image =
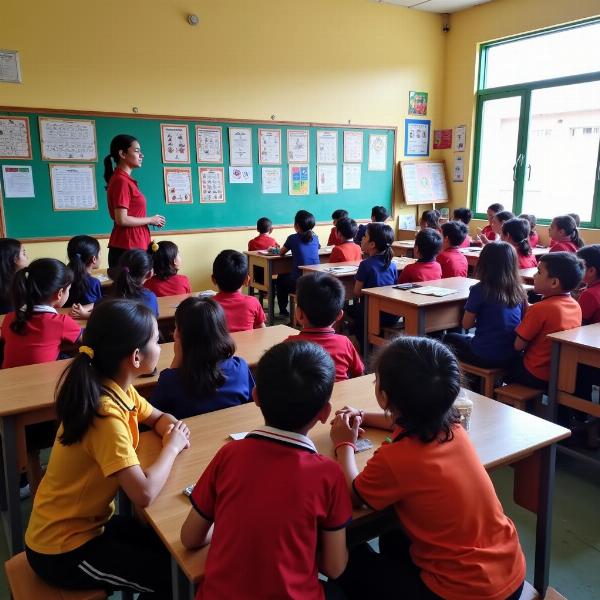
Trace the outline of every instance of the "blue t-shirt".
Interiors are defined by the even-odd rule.
[[[501,361],[513,359],[516,353],[514,349],[515,329],[520,323],[523,317],[524,303],[512,308],[500,303],[487,301],[483,298],[481,282],[471,287],[465,310],[476,314],[476,331],[471,343],[472,351],[483,359],[490,361]]]
[[[102,288],[99,280],[91,275],[87,274],[85,277],[85,282],[87,286],[87,289],[80,298],[69,298],[69,304],[79,303],[84,305],[97,303],[102,297]]]
[[[166,369],[161,372],[157,385],[152,395],[151,404],[160,410],[173,415],[178,419],[182,419],[249,402],[255,383],[247,363],[244,359],[236,356],[221,361],[219,367],[225,378],[225,383],[213,393],[205,396],[190,396],[184,388],[178,369]]]
[[[159,312],[158,307],[157,296],[150,290],[143,288],[139,299],[145,305],[152,310],[157,319],[159,316]]]
[[[377,254],[362,261],[359,266],[355,278],[358,281],[363,282],[363,288],[377,287],[395,284],[397,279],[397,269],[395,263],[392,262],[385,268],[385,257],[381,254]]]
[[[285,248],[291,251],[292,255],[293,267],[291,274],[291,278],[295,280],[301,276],[300,266],[307,265],[319,264],[320,262],[318,251],[319,249],[319,241],[317,236],[313,232],[312,239],[308,242],[304,242],[300,234],[296,233],[288,237],[284,244]]]

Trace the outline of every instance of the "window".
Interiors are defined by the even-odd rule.
[[[597,41],[600,37],[600,20],[569,27],[489,44],[482,46],[478,89],[471,203],[477,216],[484,217],[488,204],[499,202],[515,213],[534,213],[542,222],[564,212],[577,212],[586,226],[600,227],[600,54],[597,50]]]

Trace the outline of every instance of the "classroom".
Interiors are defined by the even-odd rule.
[[[347,405],[359,408],[346,418],[355,423],[379,410],[370,362],[396,338],[458,336],[464,325],[480,259],[493,244],[464,249],[469,275],[436,280],[437,297],[383,287],[403,280],[361,286],[359,261],[332,272],[328,265],[333,211],[345,208],[361,227],[370,223],[373,205],[385,208],[393,236],[386,244],[398,272],[415,263],[414,240],[423,211],[439,210],[443,221],[453,219],[454,209],[471,208],[473,216],[466,228],[474,244],[488,220],[490,204],[502,203],[514,212],[536,214],[538,239],[529,254],[544,266],[557,224],[552,219],[571,210],[582,217],[577,231],[587,246],[600,244],[600,62],[584,50],[598,44],[599,0],[346,0],[221,0],[217,2],[141,0],[83,3],[74,1],[4,0],[0,24],[0,134],[11,120],[27,124],[28,149],[10,158],[0,138],[0,238],[18,238],[31,262],[41,258],[67,262],[67,242],[76,234],[97,239],[101,274],[110,266],[109,237],[123,210],[109,214],[103,164],[113,137],[125,133],[139,140],[144,155],[133,175],[147,202],[143,217],[156,215],[155,223],[143,223],[154,246],[174,242],[189,288],[156,295],[161,354],[155,372],[129,378],[141,396],[138,409],[153,430],[172,437],[190,436],[191,447],[172,459],[152,503],[136,502],[119,476],[119,514],[128,513],[128,498],[165,543],[174,580],[166,597],[194,598],[196,584],[214,568],[208,549],[190,550],[180,541],[180,529],[192,505],[208,524],[200,508],[180,493],[197,480],[233,432],[259,432],[264,421],[250,394],[260,388],[262,355],[311,324],[304,312],[293,274],[332,275],[342,284],[346,301],[360,295],[362,303],[346,302],[340,329],[367,375],[333,383],[332,416],[314,423],[310,450],[335,458],[345,474],[345,456],[360,472],[375,454],[373,449],[346,456],[357,440],[330,439],[330,420]],[[503,516],[515,528],[526,568],[522,595],[514,595],[516,587],[497,592],[497,599],[591,600],[598,597],[600,529],[596,513],[600,496],[597,381],[593,380],[592,402],[580,399],[580,372],[596,378],[600,364],[600,324],[578,323],[550,331],[552,357],[542,393],[526,393],[517,379],[502,392],[500,369],[460,364],[469,381],[456,397],[474,403],[470,436],[483,476],[488,472]],[[236,351],[251,383],[243,405],[191,417],[175,432],[151,415],[144,400],[161,391],[160,372],[181,361],[178,310],[189,294],[220,289],[216,258],[234,264],[230,249],[244,254],[249,276],[242,286],[243,298],[258,298],[266,327],[246,331],[233,327],[223,299],[223,309]],[[45,588],[20,587],[19,578],[44,585],[21,554],[33,501],[18,499],[19,478],[29,457],[29,426],[55,418],[54,397],[30,400],[32,393],[53,389],[66,361],[0,369],[0,423],[4,461],[0,556],[3,564],[15,554],[23,559],[0,571],[0,597],[28,598]],[[309,210],[322,248],[309,264],[249,250],[260,216],[272,219],[272,236],[281,246],[295,234],[294,214]],[[59,121],[87,124],[93,150],[87,157],[60,156],[43,139]],[[435,203],[409,200],[408,168],[420,162],[440,164],[446,197]],[[552,48],[536,41],[563,30],[567,36],[593,30],[557,67],[546,65]],[[364,505],[354,509],[347,535],[360,549],[370,518],[364,480],[354,491]],[[164,458],[159,435],[140,433],[139,462],[147,473]],[[477,598],[476,592],[444,591],[424,575],[414,598]],[[585,412],[586,440],[578,447],[559,415],[562,410]],[[92,182],[74,211],[59,190],[68,175]],[[187,159],[168,155],[166,124],[172,134],[186,133]],[[289,597],[344,598],[346,572],[337,585]],[[521,271],[520,295],[536,307],[533,286],[537,267]],[[94,351],[72,334],[74,361],[93,360]],[[366,431],[376,451],[390,440],[375,425]],[[218,135],[220,151],[203,161],[201,149]],[[534,44],[503,55],[504,42],[522,39]],[[293,158],[292,143],[307,141],[307,157]],[[108,597],[94,589],[72,600]],[[361,596],[377,598],[383,580]],[[509,422],[523,431],[522,438],[500,425]],[[146,590],[136,587],[123,591],[124,600]],[[234,152],[246,149],[250,156],[235,163]],[[289,317],[281,303],[290,291]],[[40,456],[45,469],[51,441]],[[84,333],[89,315],[77,316]],[[251,568],[263,566],[258,551]],[[31,415],[18,413],[28,401]],[[412,137],[425,130],[422,145]]]

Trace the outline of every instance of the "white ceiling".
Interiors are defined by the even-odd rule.
[[[397,5],[423,11],[439,13],[451,13],[466,9],[477,5],[492,1],[493,0],[371,0],[376,2]]]

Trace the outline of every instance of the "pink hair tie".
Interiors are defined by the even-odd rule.
[[[129,267],[127,266],[125,266],[122,268],[123,272],[128,273],[129,273]]]

